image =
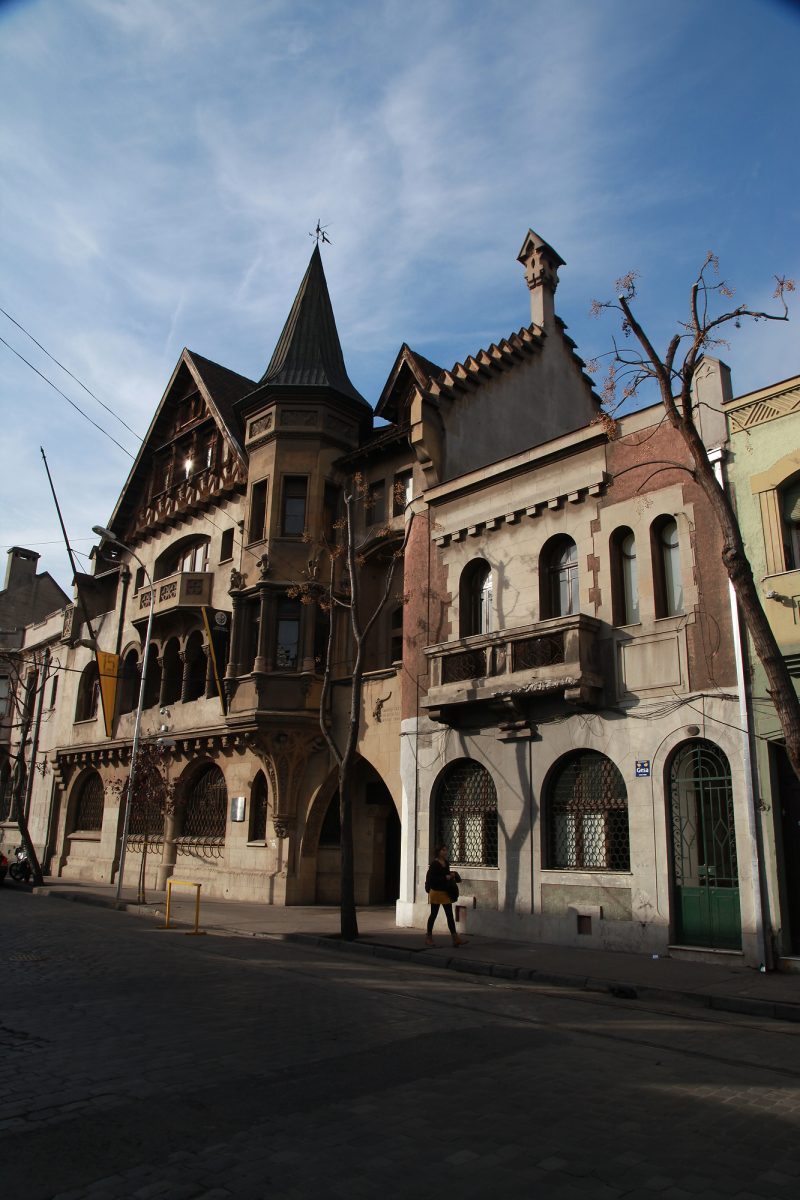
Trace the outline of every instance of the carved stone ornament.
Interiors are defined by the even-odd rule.
[[[247,583],[246,576],[235,568],[232,568],[230,575],[230,591],[241,590],[245,588]]]
[[[277,838],[283,840],[289,837],[290,833],[290,820],[286,818],[275,816],[273,819],[273,827]]]
[[[257,560],[257,566],[259,570],[259,575],[262,580],[266,580],[271,569],[269,554],[264,553]]]
[[[271,412],[252,421],[250,425],[248,437],[251,439],[263,433],[268,432],[272,428],[274,414]]]

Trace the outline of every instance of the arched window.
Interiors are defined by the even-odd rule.
[[[476,559],[467,565],[461,575],[459,593],[460,637],[491,633],[493,626],[493,598],[492,573],[490,565],[484,559]]]
[[[581,751],[570,755],[557,766],[546,786],[545,798],[546,832],[545,864],[549,869],[563,869],[629,871],[630,864],[627,793],[622,776],[612,761],[596,751]]]
[[[615,531],[611,539],[612,599],[613,621],[615,625],[626,625],[638,623],[640,619],[636,546],[635,536],[629,528],[624,527]]]
[[[680,746],[671,762],[669,774],[675,878],[680,887],[738,888],[738,870],[734,826],[733,794],[730,766],[726,755],[711,741],[696,739]]]
[[[450,860],[460,864],[490,866],[498,866],[498,827],[496,790],[491,775],[481,764],[467,759],[455,762],[448,767],[439,782],[435,808],[435,842],[448,846]]]
[[[662,517],[651,526],[651,535],[656,607],[656,616],[660,618],[684,614],[684,601],[680,557],[680,547],[677,523],[673,517]]]
[[[227,789],[222,771],[215,764],[210,764],[198,774],[188,791],[183,817],[182,837],[191,839],[224,841],[226,829],[227,813]]]
[[[161,688],[161,662],[159,658],[158,649],[154,643],[150,643],[148,650],[147,675],[145,687],[144,708],[158,706]]]
[[[96,771],[91,771],[80,785],[75,807],[73,826],[73,831],[101,831],[104,805],[104,787],[101,777]]]
[[[138,652],[134,649],[130,649],[124,658],[121,673],[119,711],[121,715],[134,711],[137,706],[141,679]]]
[[[205,572],[207,568],[210,537],[193,535],[181,539],[162,552],[155,561],[153,578],[157,581],[179,572]]]
[[[0,822],[11,820],[12,802],[12,773],[9,763],[6,761],[0,769]]]
[[[259,771],[254,781],[251,793],[249,828],[249,842],[261,842],[266,841],[268,805],[268,792],[266,780],[263,772]]]
[[[165,645],[162,658],[162,686],[160,694],[160,702],[165,705],[173,705],[181,700],[183,665],[180,656],[179,641],[175,638],[170,638]]]
[[[98,710],[99,698],[99,682],[97,666],[94,660],[84,668],[79,681],[75,715],[75,722],[86,721],[96,718]]]
[[[787,570],[800,570],[800,478],[796,477],[781,488],[779,495],[783,533],[784,557],[785,566]]]
[[[579,588],[577,547],[574,541],[566,536],[559,536],[546,543],[543,549],[540,564],[540,603],[542,619],[546,619],[576,614],[579,610]]]
[[[198,629],[189,634],[184,652],[185,664],[185,676],[186,686],[183,693],[183,698],[188,702],[204,697],[206,686],[207,659],[203,647],[203,639],[202,634]]]

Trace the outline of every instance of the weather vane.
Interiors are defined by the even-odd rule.
[[[315,239],[317,246],[321,242],[324,244],[332,244],[331,240],[327,235],[325,231],[329,226],[322,227],[319,219],[318,218],[315,231],[309,233],[309,236]]]

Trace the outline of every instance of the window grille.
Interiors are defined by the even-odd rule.
[[[104,803],[104,786],[101,778],[98,773],[92,772],[82,784],[78,797],[75,815],[74,830],[85,831],[101,831]]]
[[[224,845],[227,816],[227,791],[222,771],[216,765],[211,765],[199,775],[190,789],[185,805],[182,834],[179,842],[185,844],[195,842],[208,842]]]
[[[685,745],[677,752],[670,771],[672,828],[675,881],[678,885],[692,887],[705,886],[738,888],[738,869],[734,825],[733,797],[730,767],[725,754],[712,743],[699,740]]]
[[[512,671],[527,670],[565,663],[565,640],[563,632],[545,636],[520,640],[512,643]]]
[[[459,682],[487,676],[486,649],[475,649],[445,656],[442,661],[442,683],[448,683]]]
[[[493,781],[488,771],[478,763],[468,760],[463,760],[450,766],[440,784],[437,805],[436,842],[448,846],[448,855],[451,862],[467,865],[476,865],[496,867],[498,863],[498,839],[497,796]]]
[[[558,869],[628,871],[630,867],[627,792],[620,772],[610,760],[597,752],[587,751],[572,756],[560,769],[550,784],[547,811],[547,867]]]

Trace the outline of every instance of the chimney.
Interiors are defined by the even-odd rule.
[[[529,229],[517,259],[525,268],[526,281],[531,293],[531,320],[533,324],[548,332],[555,328],[554,294],[558,284],[558,268],[566,264],[554,249],[545,242],[533,231]]]
[[[36,576],[37,566],[40,555],[31,550],[15,546],[9,549],[4,586],[5,590],[15,590],[33,581]]]
[[[693,400],[694,418],[705,446],[710,448],[727,444],[727,426],[724,408],[733,398],[730,368],[722,360],[709,356],[703,356],[695,371],[693,386]]]

